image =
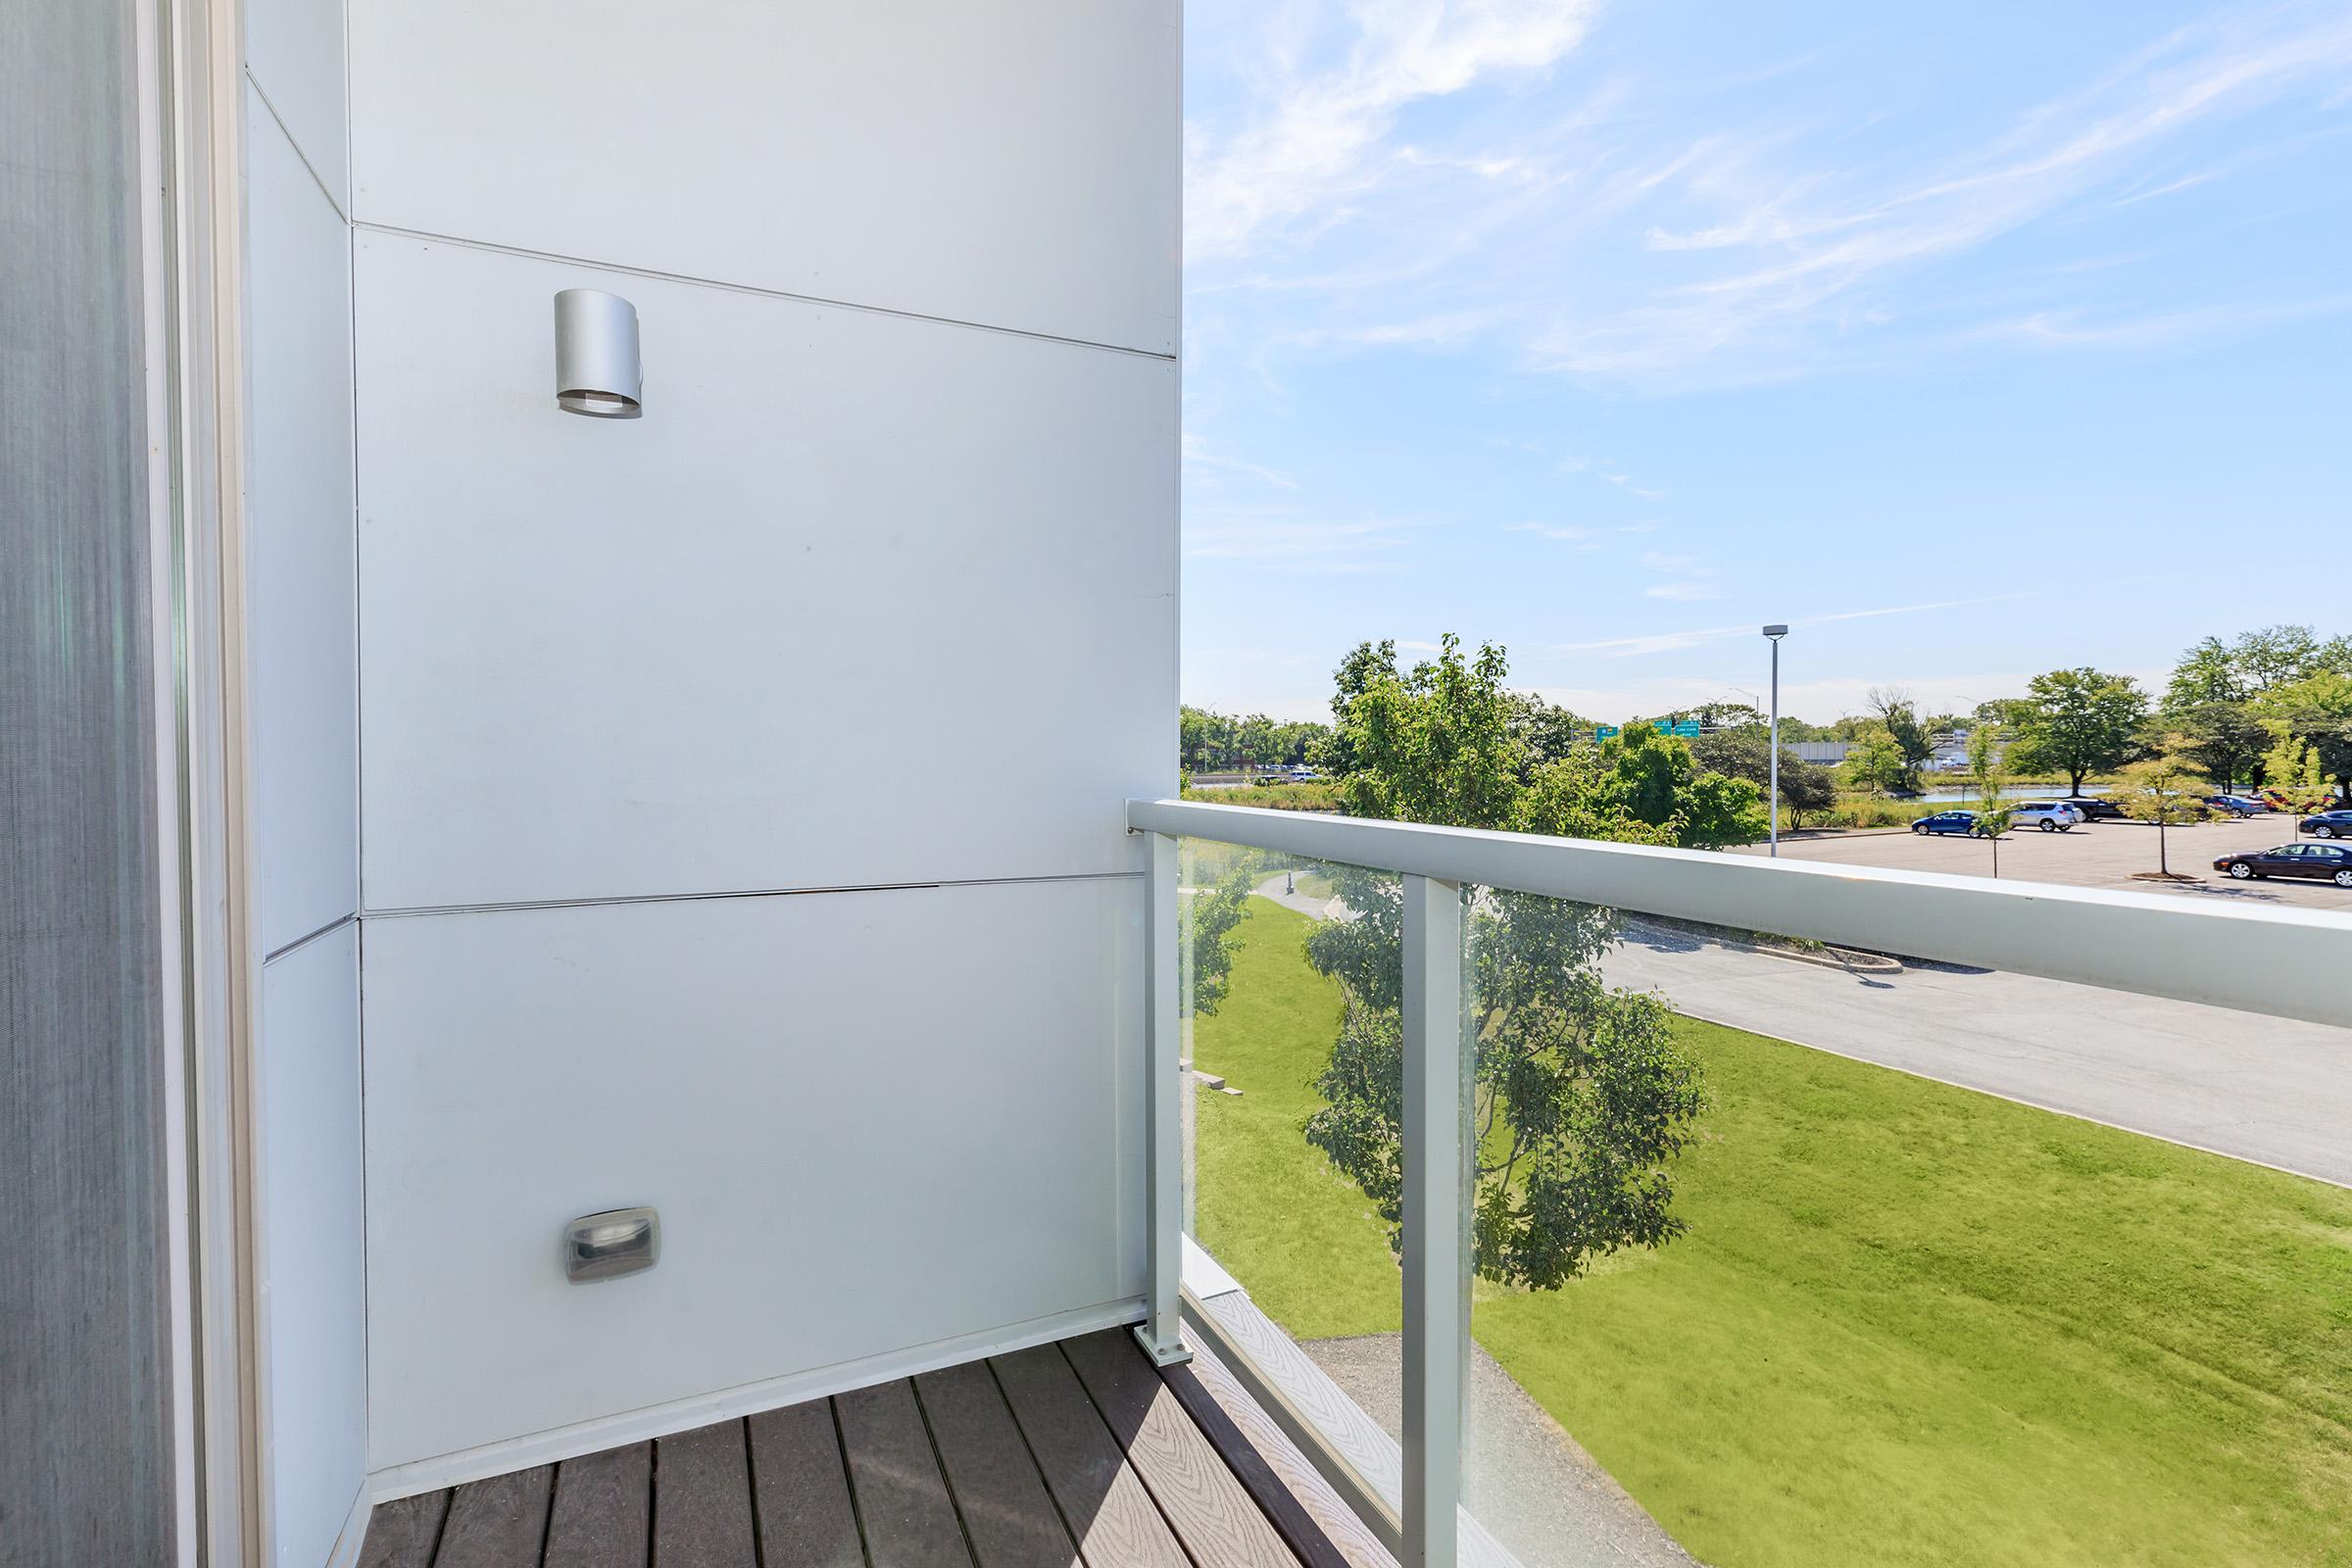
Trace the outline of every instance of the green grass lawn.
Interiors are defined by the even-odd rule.
[[[1681,1036],[1704,1065],[1714,1109],[1675,1173],[1688,1235],[1659,1251],[1620,1254],[1558,1294],[1478,1290],[1477,1337],[1690,1551],[1716,1564],[2352,1564],[2352,1193],[1736,1031],[1685,1019]],[[1246,1092],[1199,1098],[1200,1235],[1267,1311],[1300,1339],[1396,1330],[1398,1278],[1369,1205],[1305,1145],[1298,1126],[1319,1102],[1308,1084],[1337,1029],[1337,990],[1303,963],[1304,917],[1253,899],[1223,1009],[1197,1022],[1196,1059]]]

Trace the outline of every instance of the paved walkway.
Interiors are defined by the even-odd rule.
[[[1467,1427],[1463,1440],[1464,1506],[1527,1568],[1689,1568],[1694,1560],[1484,1349],[1473,1343]],[[1401,1348],[1396,1334],[1306,1342],[1301,1348],[1361,1409],[1400,1442],[1402,1425]]]
[[[1331,918],[1346,913],[1345,907],[1333,897],[1318,898],[1295,891],[1286,891],[1286,883],[1290,882],[1292,874],[1278,874],[1268,878],[1253,890],[1255,894],[1285,907],[1317,919]]]
[[[1602,962],[1610,984],[1661,991],[1677,1010],[2352,1187],[2352,1031],[2007,973],[1943,966],[1908,966],[1900,974],[1865,976],[1717,945],[1675,931],[1629,920],[1629,940]]]

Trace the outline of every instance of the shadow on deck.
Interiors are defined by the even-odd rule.
[[[377,1506],[361,1555],[362,1568],[1395,1568],[1394,1560],[1212,1356],[1200,1351],[1192,1365],[1156,1370],[1124,1330],[1110,1330]]]

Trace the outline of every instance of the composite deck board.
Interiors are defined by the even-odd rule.
[[[372,1509],[357,1568],[431,1568],[452,1495],[445,1490],[387,1501]]]
[[[652,1490],[653,1444],[642,1442],[564,1461],[558,1466],[542,1568],[647,1568]]]
[[[1396,1559],[1331,1485],[1206,1346],[1194,1343],[1192,1362],[1163,1369],[1161,1375],[1197,1425],[1307,1568],[1396,1568]]]
[[[1061,1347],[1136,1471],[1198,1568],[1299,1568],[1298,1559],[1183,1408],[1181,1403],[1127,1331],[1107,1330],[1066,1341]]]
[[[1374,1540],[1211,1356],[1162,1373],[1120,1332],[996,1357],[378,1505],[361,1546],[357,1568],[1396,1568]]]
[[[970,1568],[971,1557],[910,1382],[901,1381],[840,1395],[834,1401],[855,1500],[871,1568]]]
[[[1059,1348],[1046,1345],[997,1357],[990,1363],[1088,1568],[1190,1568],[1187,1557]]]
[[[754,1503],[763,1568],[863,1568],[865,1562],[831,1401],[821,1399],[753,1415],[749,1420]]]
[[[541,1466],[466,1484],[454,1490],[433,1568],[537,1568],[541,1561],[554,1477],[554,1466]]]
[[[744,1422],[738,1418],[656,1440],[653,1476],[652,1568],[758,1568]]]
[[[979,1568],[1078,1568],[1078,1554],[990,1370],[985,1364],[968,1363],[916,1377],[915,1387]]]

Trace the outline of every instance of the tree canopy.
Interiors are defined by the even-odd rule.
[[[1771,787],[1771,748],[1768,730],[1761,726],[1750,726],[1703,735],[1688,743],[1694,762],[1701,769],[1749,780],[1763,790]],[[1829,810],[1836,803],[1836,776],[1830,766],[1803,760],[1785,743],[1781,750],[1779,780],[1782,806],[1792,828],[1799,825],[1804,814]]]
[[[2230,787],[2241,779],[2275,783],[2269,764],[2270,744],[2292,729],[2291,713],[2310,708],[2311,692],[2284,696],[2328,675],[2352,677],[2352,635],[2322,640],[2310,625],[2281,624],[2243,633],[2229,641],[2210,635],[2185,652],[2170,678],[2159,717],[2167,730],[2179,736],[2187,755],[2216,781]],[[2316,731],[2327,729],[2325,696],[2318,699]]]
[[[1309,722],[1280,723],[1261,713],[1238,717],[1185,705],[1180,710],[1180,765],[1193,772],[1221,772],[1294,765],[1305,761],[1328,731],[1325,725]]]
[[[2018,734],[2008,759],[2011,768],[2026,773],[2063,773],[2069,778],[2069,793],[2080,794],[2086,776],[2118,767],[2135,755],[2148,709],[2147,699],[2132,679],[2085,666],[2038,674],[2030,681],[2026,705],[2017,717]]]
[[[1536,748],[1561,744],[1526,721],[1526,699],[1504,689],[1507,662],[1503,651],[1488,645],[1471,657],[1448,635],[1438,658],[1399,670],[1391,652],[1383,668],[1375,645],[1365,644],[1342,665],[1343,699],[1334,699],[1335,732],[1324,756],[1347,760],[1335,779],[1343,808],[1349,815],[1708,848],[1753,842],[1767,832],[1761,789],[1751,781],[1700,767],[1688,743],[1640,724],[1608,739],[1567,742],[1554,757]]]
[[[1889,791],[1905,787],[1910,775],[1901,747],[1884,725],[1874,723],[1863,727],[1851,738],[1849,750],[1841,766],[1850,785],[1865,792],[1874,799]]]
[[[1917,788],[1922,770],[1933,758],[1936,750],[1935,730],[1918,714],[1915,703],[1908,694],[1897,689],[1873,688],[1868,695],[1868,703],[1879,717],[1880,724],[1899,752],[1902,761],[1900,788]]]
[[[1608,908],[1489,890],[1468,890],[1464,1038],[1474,1051],[1475,1265],[1483,1278],[1554,1289],[1618,1248],[1661,1245],[1683,1229],[1673,1210],[1672,1158],[1691,1138],[1705,1100],[1696,1065],[1677,1047],[1660,998],[1605,986],[1595,965],[1618,936],[1619,916]],[[1641,726],[1605,741],[1571,740],[1555,754],[1523,700],[1505,690],[1506,657],[1492,646],[1470,656],[1448,635],[1436,659],[1399,670],[1391,644],[1363,644],[1341,668],[1329,758],[1346,758],[1338,794],[1351,815],[1702,847],[1751,841],[1766,830],[1760,790],[1752,781],[1701,767],[1685,742]],[[1343,984],[1342,1030],[1317,1086],[1327,1103],[1307,1121],[1307,1138],[1367,1196],[1396,1236],[1401,1223],[1401,888],[1397,877],[1341,865],[1330,870],[1347,917],[1323,921],[1308,938],[1309,961]]]
[[[2320,770],[2352,799],[2352,674],[2322,667],[2302,678],[2266,689],[2250,702],[2251,711],[2276,738],[2299,740],[2316,754]]]
[[[2160,741],[2150,756],[2124,768],[2113,799],[2129,817],[2158,825],[2159,874],[2170,875],[2167,828],[2202,820],[2210,813],[2200,795],[2209,782],[2191,760],[2177,736]]]

